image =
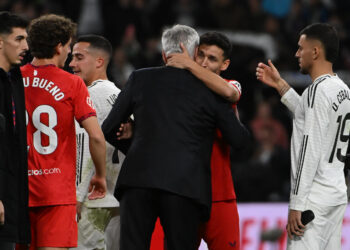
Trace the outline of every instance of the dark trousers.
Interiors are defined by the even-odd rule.
[[[8,242],[4,242],[0,241],[0,249],[3,250],[14,250],[15,246],[15,243]]]
[[[124,191],[120,202],[121,216],[121,227],[120,250],[149,250],[151,238],[157,217],[159,217],[166,237],[168,250],[196,250],[196,246],[200,221],[200,206],[192,200],[172,193],[160,190],[143,188],[132,188]]]

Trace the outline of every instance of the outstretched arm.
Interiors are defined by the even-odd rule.
[[[217,74],[212,72],[196,63],[189,55],[187,49],[181,43],[180,45],[184,53],[178,53],[170,54],[167,58],[167,65],[173,67],[180,68],[188,70],[195,76],[200,80],[210,89],[219,95],[223,97],[229,101],[234,103],[238,101],[240,97],[240,90],[235,86],[229,83],[224,79]]]

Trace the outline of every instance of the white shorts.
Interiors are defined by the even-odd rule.
[[[83,205],[81,212],[81,218],[78,224],[78,247],[72,249],[81,250],[91,250],[95,249],[102,250],[107,250],[106,243],[106,236],[105,231],[111,220],[112,216],[119,217],[119,213],[117,216],[117,208],[88,208]]]
[[[294,236],[292,240],[288,239],[287,250],[341,250],[341,234],[342,224],[347,204],[343,204],[336,206],[324,206],[313,203],[309,201],[307,205],[307,210],[311,209],[314,213],[315,217],[313,221],[306,225],[306,229],[303,236],[299,237]]]
[[[105,235],[105,239],[107,248],[107,250],[119,250],[120,248],[120,215],[119,211],[118,214],[112,217],[106,229]]]

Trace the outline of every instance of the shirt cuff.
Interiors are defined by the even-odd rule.
[[[307,199],[296,195],[291,194],[290,196],[289,209],[291,210],[304,211],[306,208]]]
[[[298,105],[300,101],[300,97],[298,93],[292,88],[291,88],[281,97],[281,101],[293,114],[295,110],[297,105]]]

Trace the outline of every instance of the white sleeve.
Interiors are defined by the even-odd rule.
[[[94,107],[96,111],[98,121],[100,125],[101,125],[108,115],[113,105],[113,104],[110,100],[110,96],[114,96],[115,100],[116,99],[120,91],[119,89],[115,88],[103,89],[98,87],[98,86],[94,89],[93,87],[90,91],[89,90],[91,98],[94,104]]]
[[[304,100],[303,104],[305,112],[305,120],[303,137],[299,139],[301,144],[298,159],[294,159],[294,164],[297,164],[294,169],[296,169],[296,177],[291,186],[290,203],[289,205],[290,209],[302,211],[305,210],[305,207],[315,175],[321,159],[322,146],[325,140],[329,121],[328,113],[331,107],[327,97],[323,90],[319,87],[314,89],[314,93],[310,93],[310,87],[308,95],[303,95],[303,99],[307,98],[309,100]]]
[[[297,92],[292,88],[291,88],[281,97],[281,101],[294,115],[297,106],[301,103],[301,98]]]

